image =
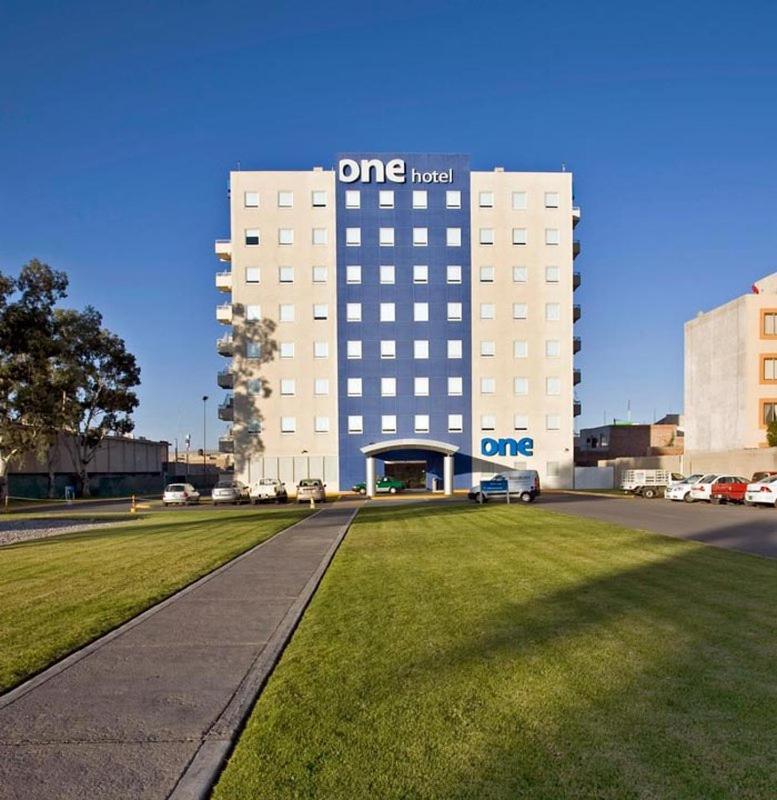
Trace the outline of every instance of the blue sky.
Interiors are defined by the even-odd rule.
[[[777,7],[770,3],[528,3],[241,3],[233,2],[27,3],[11,0],[0,8],[0,270],[12,272],[34,256],[70,273],[72,305],[94,304],[140,359],[143,381],[136,433],[171,440],[191,432],[198,447],[202,437],[202,394],[211,395],[210,444],[214,444],[217,369],[214,272],[213,239],[228,235],[227,172],[239,162],[243,168],[302,168],[331,163],[339,150],[470,152],[474,169],[558,169],[563,161],[575,175],[583,252],[575,264],[584,277],[576,299],[581,305],[582,426],[625,415],[629,399],[635,420],[678,410],[682,404],[682,322],[749,289],[753,280],[777,269],[777,49],[774,44]]]

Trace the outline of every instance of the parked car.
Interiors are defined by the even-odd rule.
[[[750,483],[755,483],[763,481],[766,478],[772,476],[777,476],[777,471],[758,471],[753,474],[749,482]]]
[[[325,502],[325,484],[319,479],[308,478],[300,480],[297,489],[297,502],[308,502],[311,500],[316,501]]]
[[[667,486],[673,482],[683,479],[682,475],[664,470],[638,469],[640,470],[625,470],[621,480],[621,490],[648,498],[652,498],[663,495]]]
[[[387,493],[394,494],[406,490],[407,486],[404,481],[388,476],[384,476],[376,480],[375,489],[376,493]],[[363,495],[366,494],[366,482],[361,482],[356,484],[352,487],[352,491],[356,492]]]
[[[711,492],[711,502],[719,504],[723,504],[731,502],[736,503],[744,503],[747,487],[749,482],[746,478],[739,476],[722,476],[712,485]]]
[[[238,480],[226,479],[220,479],[212,491],[212,497],[213,505],[226,504],[240,504],[246,502],[250,502],[250,495],[247,485]]]
[[[164,506],[176,504],[186,505],[187,504],[199,503],[200,499],[200,493],[196,490],[194,486],[188,483],[175,483],[167,485],[164,491],[162,501]]]
[[[768,475],[758,481],[752,482],[748,484],[745,495],[745,505],[771,505],[777,507],[777,475]]]
[[[539,474],[536,470],[521,470],[498,474],[488,480],[484,480],[477,484],[472,486],[468,494],[469,499],[481,502],[487,502],[490,498],[506,497],[509,491],[509,496],[516,496],[523,502],[533,502],[541,493],[541,488]]]
[[[686,501],[691,502],[704,501],[710,503],[712,486],[721,476],[717,474],[705,474],[702,478],[693,485]]]
[[[264,501],[273,502],[284,503],[288,501],[288,494],[284,483],[278,479],[270,478],[264,478],[258,480],[252,484],[249,490],[250,497],[253,504],[257,504]]]
[[[664,497],[669,500],[675,500],[691,502],[690,495],[691,488],[700,480],[705,476],[701,473],[697,473],[670,484],[666,488],[664,492]]]

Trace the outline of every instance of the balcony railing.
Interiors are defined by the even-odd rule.
[[[233,316],[233,307],[231,303],[217,305],[216,312],[216,317],[217,321],[223,324],[232,324]]]
[[[218,418],[223,421],[233,421],[234,417],[234,398],[230,396],[218,406]]]
[[[222,292],[230,292],[232,289],[232,272],[230,271],[217,272],[215,278],[215,284],[217,289]]]
[[[577,336],[573,337],[573,353],[576,353],[580,352],[581,348],[581,337]]]
[[[217,353],[220,355],[229,357],[234,355],[235,347],[234,339],[232,334],[228,334],[217,339],[216,344]]]
[[[576,400],[573,403],[573,416],[577,417],[581,415],[582,411],[582,405],[580,401]]]
[[[573,321],[576,322],[581,318],[581,307],[578,303],[573,306]]]
[[[234,389],[234,373],[229,369],[218,371],[217,378],[218,387],[225,389]]]
[[[224,453],[235,453],[235,443],[233,437],[230,435],[219,437],[219,452]]]
[[[215,253],[220,260],[229,262],[232,258],[232,245],[231,240],[216,240],[214,247]]]
[[[577,206],[572,207],[572,213],[573,227],[575,227],[579,222],[581,218],[581,209]]]
[[[581,272],[573,272],[573,290],[578,289],[581,284]]]
[[[581,250],[581,245],[579,240],[574,240],[573,243],[573,258],[575,258],[580,254]]]
[[[573,385],[578,385],[581,381],[581,371],[579,368],[575,368],[574,370],[573,368]]]

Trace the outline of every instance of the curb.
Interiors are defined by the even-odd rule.
[[[279,531],[251,548],[186,586],[117,627],[63,658],[47,668],[0,696],[0,709],[7,707],[34,689],[70,668],[84,658],[93,653],[182,597],[208,582],[271,541],[277,536],[291,530],[307,520],[311,519],[322,512],[318,511]]]
[[[353,510],[347,520],[341,527],[334,541],[309,580],[247,672],[230,701],[205,735],[198,749],[168,796],[168,800],[203,800],[207,799],[238,739],[244,725],[260,694],[293,634],[335,554],[358,512],[358,508]]]

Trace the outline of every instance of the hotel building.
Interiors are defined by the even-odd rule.
[[[218,414],[232,425],[219,446],[235,454],[236,475],[247,482],[263,477],[279,477],[292,488],[301,477],[321,477],[332,491],[365,481],[371,494],[375,478],[385,474],[449,492],[506,469],[538,469],[544,486],[572,486],[574,417],[580,410],[573,391],[580,378],[572,360],[580,345],[573,328],[580,312],[572,297],[580,279],[572,264],[580,249],[572,232],[581,215],[573,203],[571,172],[471,171],[467,155],[360,153],[339,155],[336,168],[295,171],[235,171],[230,174],[231,239],[216,242],[216,255],[231,268],[216,275],[216,287],[228,296],[216,314],[228,331],[217,341],[218,353],[230,358],[217,380],[229,392]]]

